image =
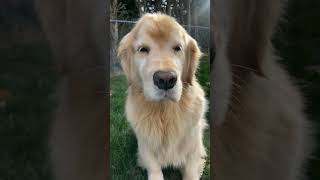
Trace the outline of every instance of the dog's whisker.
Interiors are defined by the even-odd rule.
[[[231,94],[232,99],[236,100],[241,106],[241,102],[238,97],[237,97],[233,94]]]
[[[232,85],[240,90],[242,90],[242,86],[234,82],[232,82]]]
[[[257,73],[255,72],[259,72],[258,71],[249,67],[236,64],[231,64],[231,66],[241,68],[242,69],[251,71]]]
[[[239,106],[241,109],[242,110],[244,111],[242,112],[248,113],[249,112],[248,108],[244,105],[238,97],[233,94],[231,94],[231,99],[236,101],[239,105]]]
[[[233,84],[232,85],[232,92],[237,94],[240,95],[242,94],[242,89],[241,85],[240,87]]]
[[[249,83],[242,78],[236,74],[234,73],[232,73],[232,77],[234,77],[240,81],[244,84],[248,84]]]

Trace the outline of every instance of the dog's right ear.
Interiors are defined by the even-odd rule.
[[[132,41],[133,41],[131,33],[127,33],[122,39],[119,44],[118,51],[117,55],[120,60],[121,66],[126,76],[129,83],[131,83],[133,77],[132,60],[133,54],[132,45]]]
[[[184,66],[184,68],[182,74],[183,82],[187,84],[192,85],[192,84],[194,80],[195,76],[199,63],[200,58],[202,55],[202,53],[195,39],[188,35],[187,42],[186,54],[187,58],[186,59],[186,63]]]

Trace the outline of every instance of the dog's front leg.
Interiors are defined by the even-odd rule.
[[[205,160],[203,158],[199,157],[200,158],[196,158],[188,160],[186,164],[181,168],[181,172],[183,177],[183,180],[199,180],[202,174],[205,162]]]
[[[183,180],[199,180],[200,178],[201,177],[205,162],[204,159],[200,158],[196,160],[194,160],[187,162],[187,164],[181,168],[182,176],[183,176]]]
[[[199,180],[201,177],[205,164],[205,160],[206,154],[204,146],[202,142],[203,141],[199,141],[200,146],[188,157],[186,163],[180,168],[183,178],[183,180]]]
[[[139,143],[138,151],[139,161],[140,165],[146,169],[148,173],[148,180],[164,180],[163,175],[161,168],[161,166],[154,156],[146,146],[141,143]]]
[[[149,171],[148,169],[148,180],[164,180],[163,175],[161,171],[161,168],[160,171],[153,171],[155,170]]]
[[[192,136],[188,137],[187,137],[189,144],[190,148],[188,148],[189,150],[189,154],[187,155],[185,163],[180,167],[180,170],[182,174],[183,178],[183,180],[198,180],[200,179],[203,172],[203,170],[205,166],[205,157],[207,157],[207,154],[202,140],[203,138],[203,126],[201,125],[194,129],[194,132],[190,134]]]

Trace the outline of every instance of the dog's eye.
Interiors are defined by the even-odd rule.
[[[139,52],[144,53],[149,53],[149,50],[151,50],[147,47],[140,47],[138,50]]]
[[[174,50],[174,51],[178,52],[181,51],[181,47],[182,46],[178,45],[173,48]]]

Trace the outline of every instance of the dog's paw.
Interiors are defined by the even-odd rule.
[[[148,180],[164,180],[162,172],[160,171],[161,172],[157,172],[149,173],[148,176]]]
[[[196,176],[183,176],[183,180],[200,180],[200,177]]]

